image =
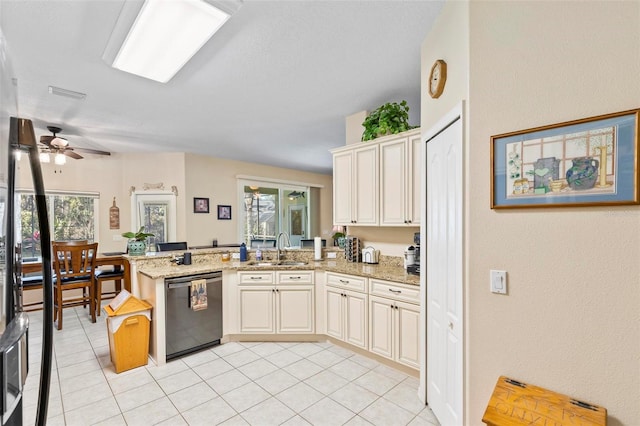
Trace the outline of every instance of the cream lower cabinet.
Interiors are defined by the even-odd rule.
[[[420,309],[418,303],[411,303],[419,297],[419,289],[404,286],[384,281],[372,279],[370,283],[369,310],[369,350],[372,352],[408,366],[419,369],[420,365],[419,352]],[[377,295],[389,295],[391,297],[382,297]]]
[[[352,288],[366,288],[367,278],[351,276],[341,274],[327,273],[326,291],[326,334],[330,336],[367,350],[368,316],[367,310],[368,300],[368,294],[352,290]]]
[[[245,272],[238,272],[239,329],[240,333],[257,334],[314,334],[314,298],[313,271],[293,271]]]

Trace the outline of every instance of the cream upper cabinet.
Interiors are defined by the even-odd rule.
[[[378,225],[379,194],[378,183],[378,172],[379,164],[377,144],[368,144],[363,147],[354,148],[350,147],[332,151],[333,155],[333,168],[334,224],[354,226],[362,225],[367,226]]]
[[[332,150],[333,158],[334,224],[352,226],[418,226],[420,222],[420,197],[421,177],[420,163],[420,129],[414,129],[402,134],[387,136],[365,143]]]
[[[419,130],[413,130],[409,134],[405,133],[402,137],[386,138],[380,145],[380,226],[416,226],[420,224],[420,189],[421,185],[420,136]]]
[[[422,182],[421,178],[422,168],[421,163],[422,147],[423,145],[419,129],[416,134],[409,136],[410,157],[409,159],[411,166],[411,168],[408,179],[410,187],[407,192],[410,194],[407,205],[408,219],[411,225],[420,225],[422,213],[421,212],[421,202]]]
[[[333,154],[333,210],[334,224],[341,225],[350,225],[352,220],[352,204],[353,182],[353,152],[350,150]]]

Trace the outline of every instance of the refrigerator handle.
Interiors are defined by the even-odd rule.
[[[26,124],[20,126],[20,144],[28,147],[29,160],[32,176],[40,235],[43,273],[43,341],[40,382],[36,420],[36,425],[45,425],[47,417],[52,361],[53,337],[53,302],[52,267],[51,239],[45,192],[41,167],[39,160],[39,152],[31,120],[23,120]]]

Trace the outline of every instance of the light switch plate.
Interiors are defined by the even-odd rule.
[[[232,259],[240,259],[240,253],[232,253]]]
[[[333,259],[337,258],[337,253],[335,252],[328,252],[327,254],[327,258],[329,259]]]
[[[507,294],[507,276],[506,271],[498,270],[490,270],[490,292],[498,294]]]

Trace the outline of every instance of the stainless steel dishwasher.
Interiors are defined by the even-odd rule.
[[[166,356],[168,360],[220,343],[223,332],[222,297],[222,272],[213,272],[204,274],[192,275],[165,279],[166,303]],[[206,308],[197,310],[192,306],[192,296],[199,280],[206,280]]]

